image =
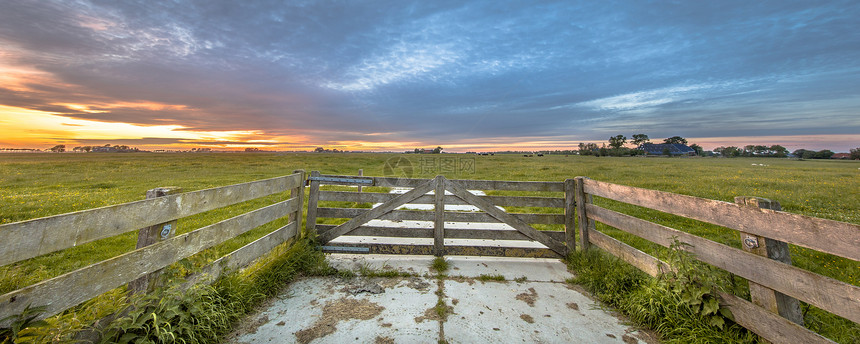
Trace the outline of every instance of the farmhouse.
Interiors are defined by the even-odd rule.
[[[668,151],[669,154],[673,156],[682,155],[696,155],[695,150],[683,144],[658,144],[646,143],[639,146],[639,149],[645,151],[647,155],[664,155],[664,152]]]

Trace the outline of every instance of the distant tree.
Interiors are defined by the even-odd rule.
[[[440,146],[438,146],[432,150],[432,153],[435,154],[440,154],[442,152],[443,148]]]
[[[703,156],[704,154],[704,149],[700,146],[697,144],[693,144],[689,146],[689,147],[695,151],[697,156]]]
[[[772,156],[777,157],[783,158],[787,156],[788,156],[788,150],[784,147],[780,145],[773,145],[769,147],[769,150],[772,155]]]
[[[49,150],[53,152],[64,152],[66,146],[64,145],[57,145],[55,146],[50,148]]]
[[[648,135],[644,134],[633,134],[632,139],[631,143],[632,143],[638,147],[640,145],[644,143],[648,143],[649,139]]]
[[[627,138],[625,136],[621,135],[615,135],[617,136],[610,137],[609,140],[609,144],[612,148],[617,149],[621,148],[626,142]]]
[[[850,149],[850,159],[853,160],[860,160],[860,147],[856,148]]]
[[[320,153],[325,151],[326,150],[322,147],[316,147],[314,151],[315,152]]]
[[[823,150],[822,150],[815,153],[814,158],[819,159],[830,159],[835,153],[829,150],[825,150],[827,149]]]
[[[87,152],[90,152],[91,151],[93,147],[91,146],[83,146],[82,149]]]
[[[419,148],[415,148],[414,151],[415,154],[417,154],[421,153],[421,150]]]
[[[605,143],[603,146],[599,148],[597,153],[598,153],[599,156],[605,156],[609,155],[609,150],[605,147]]]
[[[679,136],[674,136],[663,140],[665,145],[666,144],[687,144],[687,140]]]

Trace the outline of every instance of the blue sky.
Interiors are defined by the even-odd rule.
[[[678,135],[699,140],[707,149],[723,144],[771,144],[843,151],[860,145],[860,2],[854,1],[647,1],[553,2],[445,1],[289,2],[199,1],[5,1],[0,4],[0,84],[0,106],[52,116],[70,129],[112,122],[142,129],[124,136],[118,128],[114,137],[56,130],[41,134],[48,141],[75,144],[110,142],[147,146],[194,145],[234,148],[255,144],[278,149],[324,147],[377,150],[442,145],[452,151],[531,148],[567,148],[579,142],[604,141],[611,135],[644,133],[655,139]]]

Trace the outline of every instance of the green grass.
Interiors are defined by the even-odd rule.
[[[586,176],[597,180],[732,202],[735,196],[757,196],[779,201],[784,211],[860,224],[860,193],[855,191],[860,170],[860,163],[853,161],[803,161],[763,158],[629,158],[562,156],[526,158],[516,155],[477,156],[453,155],[424,156],[393,154],[236,154],[1,154],[0,160],[0,224],[144,199],[145,190],[166,186],[177,186],[190,191],[285,175],[297,169],[318,170],[325,174],[353,175],[362,168],[368,176],[381,176],[386,159],[406,158],[413,163],[416,178],[431,178],[440,171],[425,166],[423,160],[449,158],[474,161],[474,172],[465,170],[442,174],[451,179],[534,180],[559,181],[577,176]],[[10,265],[0,267],[0,294],[133,250],[136,233],[128,233]],[[737,231],[596,197],[595,204],[740,248]],[[793,265],[855,285],[860,285],[860,263],[791,245]],[[288,198],[283,193],[180,219],[179,234]],[[831,338],[846,342],[859,326],[810,306],[805,312],[808,326]],[[190,268],[203,264],[262,236],[283,224],[279,222],[258,228],[192,258]],[[655,256],[664,256],[668,250],[605,225],[598,225],[599,230]],[[561,193],[490,191],[490,195],[520,195],[562,197]],[[562,213],[562,209],[507,207],[510,212]],[[97,302],[120,302],[120,293],[115,292]],[[562,225],[536,225],[541,230],[563,230]],[[366,207],[370,204],[333,203],[327,206]],[[368,192],[388,192],[387,188],[364,188]],[[325,219],[325,223],[340,224],[344,219]],[[330,190],[351,190],[347,187],[330,186]],[[94,311],[81,321],[100,315]]]
[[[506,280],[504,276],[503,275],[495,274],[480,274],[476,279],[483,282],[492,281],[504,281]]]
[[[432,262],[430,267],[435,271],[440,274],[441,274],[447,271],[450,267],[449,265],[450,265],[448,261],[442,257],[436,257]]]

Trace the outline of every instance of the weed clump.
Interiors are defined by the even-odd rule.
[[[571,254],[566,260],[570,269],[576,272],[576,277],[569,279],[567,283],[580,284],[601,301],[622,311],[635,323],[653,330],[660,334],[665,343],[759,343],[759,337],[725,317],[726,313],[707,305],[710,299],[706,296],[712,292],[711,286],[692,283],[684,285],[677,274],[658,279],[654,279],[632,266],[614,257],[595,249],[584,252],[579,251]],[[697,303],[688,292],[698,293],[703,290]],[[719,321],[713,317],[720,317]]]
[[[436,257],[431,264],[431,268],[435,271],[440,274],[445,272],[450,268],[449,263],[449,262],[442,257]]]

